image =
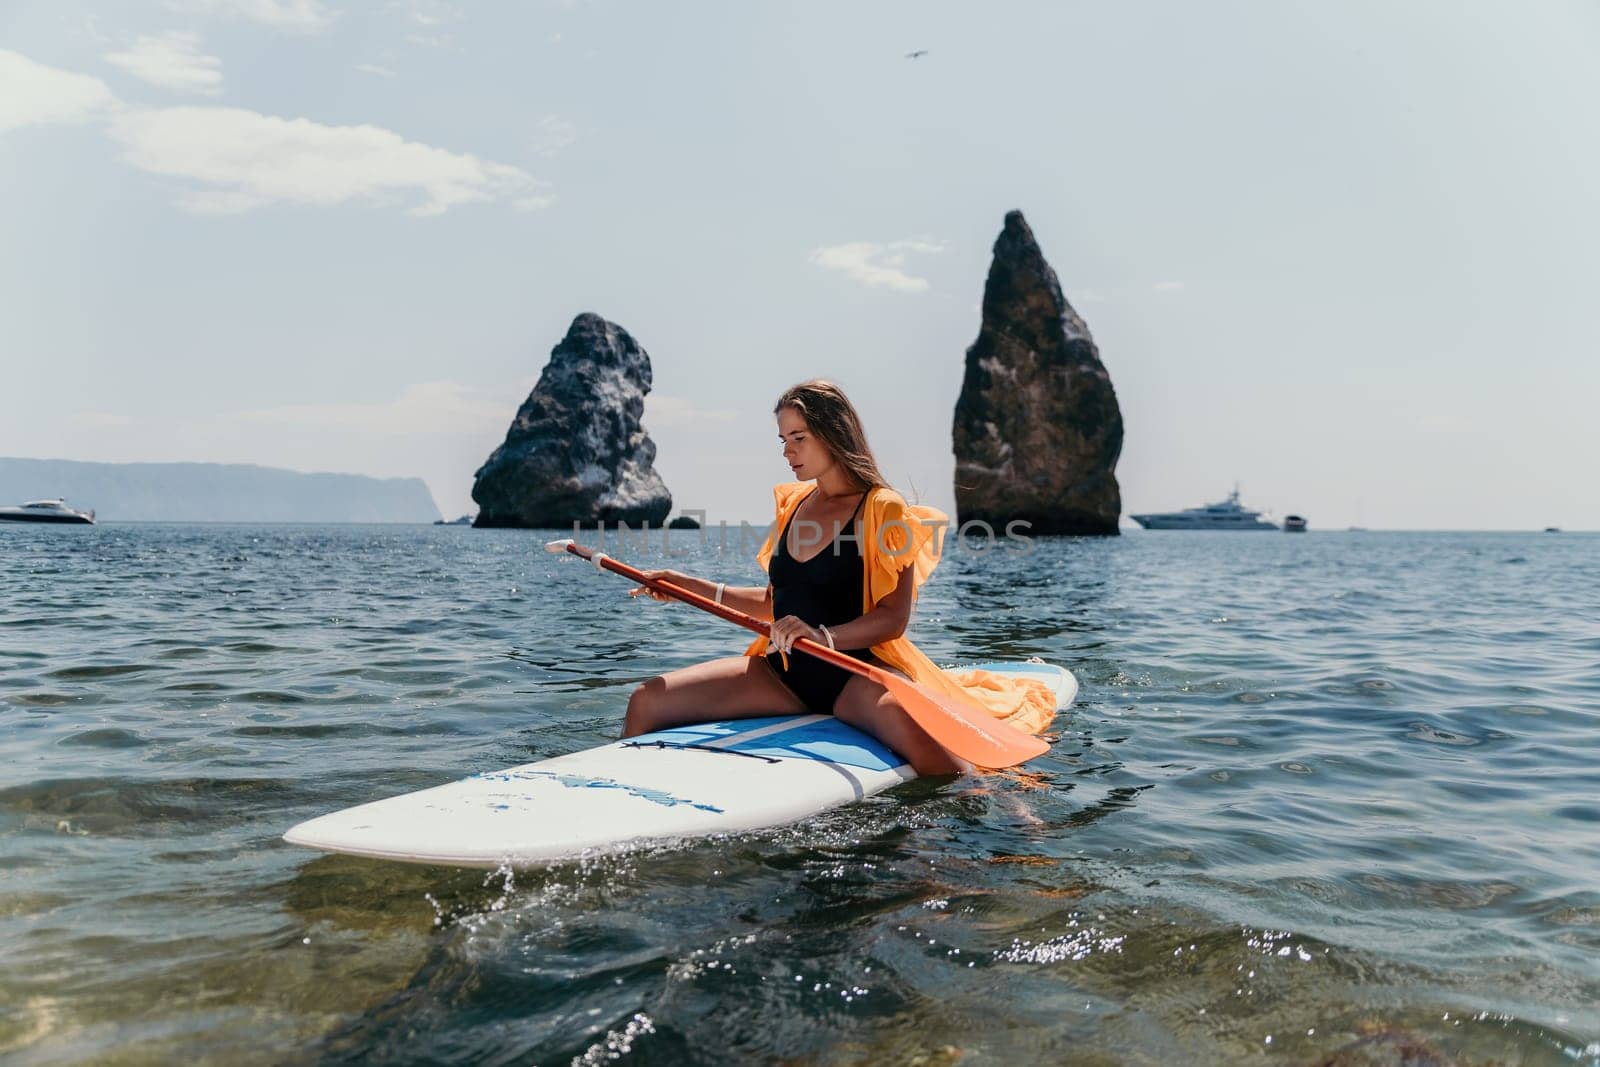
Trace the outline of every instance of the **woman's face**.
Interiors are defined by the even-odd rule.
[[[794,408],[786,407],[779,411],[777,418],[779,435],[783,443],[783,455],[797,478],[804,480],[816,479],[833,466],[834,460],[825,446],[812,435],[803,417]]]

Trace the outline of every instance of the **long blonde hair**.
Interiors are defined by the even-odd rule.
[[[779,398],[773,410],[775,415],[786,407],[794,409],[805,421],[811,433],[821,441],[837,462],[844,466],[856,482],[867,489],[890,486],[879,470],[875,457],[869,445],[858,413],[842,390],[834,383],[821,379],[813,379],[790,387]]]

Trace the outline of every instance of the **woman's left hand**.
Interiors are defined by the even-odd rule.
[[[806,623],[798,617],[790,615],[778,620],[771,625],[770,634],[770,641],[773,648],[786,654],[792,651],[795,641],[801,638],[807,638],[822,644],[827,644],[820,631]]]

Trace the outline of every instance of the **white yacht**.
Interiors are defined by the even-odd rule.
[[[1258,511],[1243,506],[1239,499],[1239,491],[1237,486],[1224,501],[1176,512],[1135,515],[1130,516],[1146,530],[1224,530],[1229,531],[1278,530],[1279,526]]]
[[[0,521],[88,524],[94,524],[96,513],[92,510],[85,512],[67,506],[63,497],[52,500],[33,501],[17,506],[0,506]]]

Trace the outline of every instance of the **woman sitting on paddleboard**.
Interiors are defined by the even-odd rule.
[[[904,637],[917,591],[938,562],[948,518],[935,509],[909,505],[882,478],[853,405],[835,384],[815,379],[786,390],[774,408],[785,459],[800,481],[776,486],[777,521],[757,557],[770,576],[767,586],[733,587],[667,569],[646,574],[771,622],[771,638],[758,638],[742,656],[718,659],[654,677],[636,689],[628,702],[624,738],[698,721],[809,712],[831,715],[871,735],[903,757],[921,775],[958,773],[971,769],[935,743],[881,685],[792,648],[804,637],[945,693],[969,699],[1019,728],[1038,733],[1054,713],[1053,693],[1042,683],[975,670],[953,675],[941,670]],[[641,585],[629,594],[673,599]]]

